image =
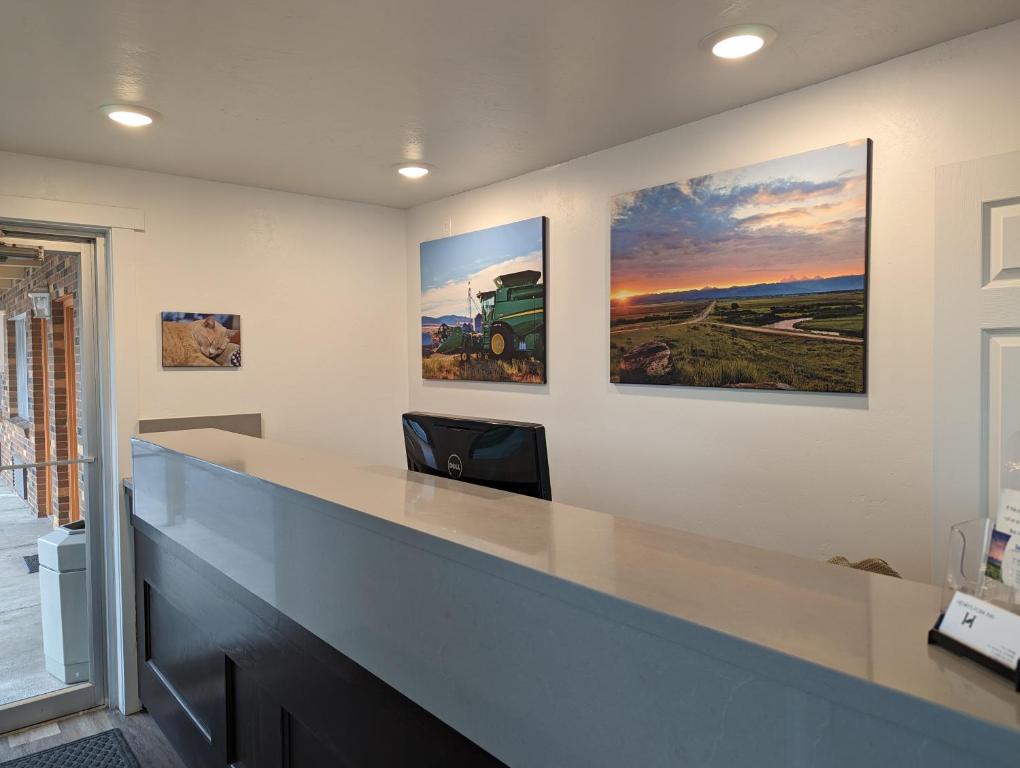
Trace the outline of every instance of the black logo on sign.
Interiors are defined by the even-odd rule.
[[[458,478],[462,475],[463,467],[461,458],[456,454],[451,454],[448,459],[447,466],[449,475],[454,478]]]
[[[973,627],[977,615],[972,615],[968,612],[965,612],[965,616],[963,620],[962,619],[962,624],[969,627]]]

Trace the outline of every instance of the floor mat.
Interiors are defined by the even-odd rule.
[[[140,768],[137,760],[119,729],[113,729],[33,754],[14,759],[0,764],[0,768]]]
[[[39,570],[39,563],[38,555],[28,555],[22,556],[28,569],[29,574],[37,573]]]

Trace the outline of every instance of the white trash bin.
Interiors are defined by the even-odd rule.
[[[68,684],[87,682],[90,676],[89,663],[89,642],[86,580],[86,538],[84,520],[64,525],[38,539],[39,566],[43,643],[46,670],[49,674]]]

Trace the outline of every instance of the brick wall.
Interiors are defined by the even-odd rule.
[[[78,295],[80,272],[78,256],[48,253],[42,266],[0,294],[0,309],[5,313],[7,346],[6,365],[0,375],[5,376],[5,386],[0,387],[0,463],[29,463],[79,456],[82,437],[83,410],[81,392]],[[53,515],[58,523],[67,522],[72,508],[69,494],[73,488],[70,473],[76,473],[80,513],[85,514],[84,467],[76,466],[69,468],[31,469],[26,471],[26,494],[29,505],[41,516]],[[17,414],[16,349],[13,318],[23,313],[27,314],[29,401],[28,414]],[[77,404],[78,422],[73,435],[68,432],[69,377],[65,360],[65,350],[68,344],[73,345],[74,391],[71,396]],[[49,292],[51,297],[51,320],[31,318],[29,292]],[[63,295],[73,307],[74,338],[66,338],[63,305],[57,298]],[[14,483],[14,472],[4,471],[1,480],[10,486]]]
[[[78,438],[76,428],[72,438],[68,421],[68,381],[77,382],[78,361],[77,356],[78,345],[76,336],[77,323],[68,329],[65,325],[65,301],[56,301],[53,306],[50,332],[52,365],[48,394],[50,411],[49,423],[51,452],[56,457],[78,456]],[[72,509],[70,494],[77,491],[79,483],[71,483],[72,476],[80,474],[81,468],[70,466],[54,467],[50,474],[51,508],[60,520],[70,519]],[[74,356],[69,362],[75,370],[68,370],[68,359],[64,354],[69,348]],[[64,298],[72,310],[76,308],[73,295]]]

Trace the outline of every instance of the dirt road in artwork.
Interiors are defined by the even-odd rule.
[[[691,324],[703,321],[708,318],[715,309],[717,302],[713,300],[706,308],[706,309],[694,317],[681,323],[684,324]]]

